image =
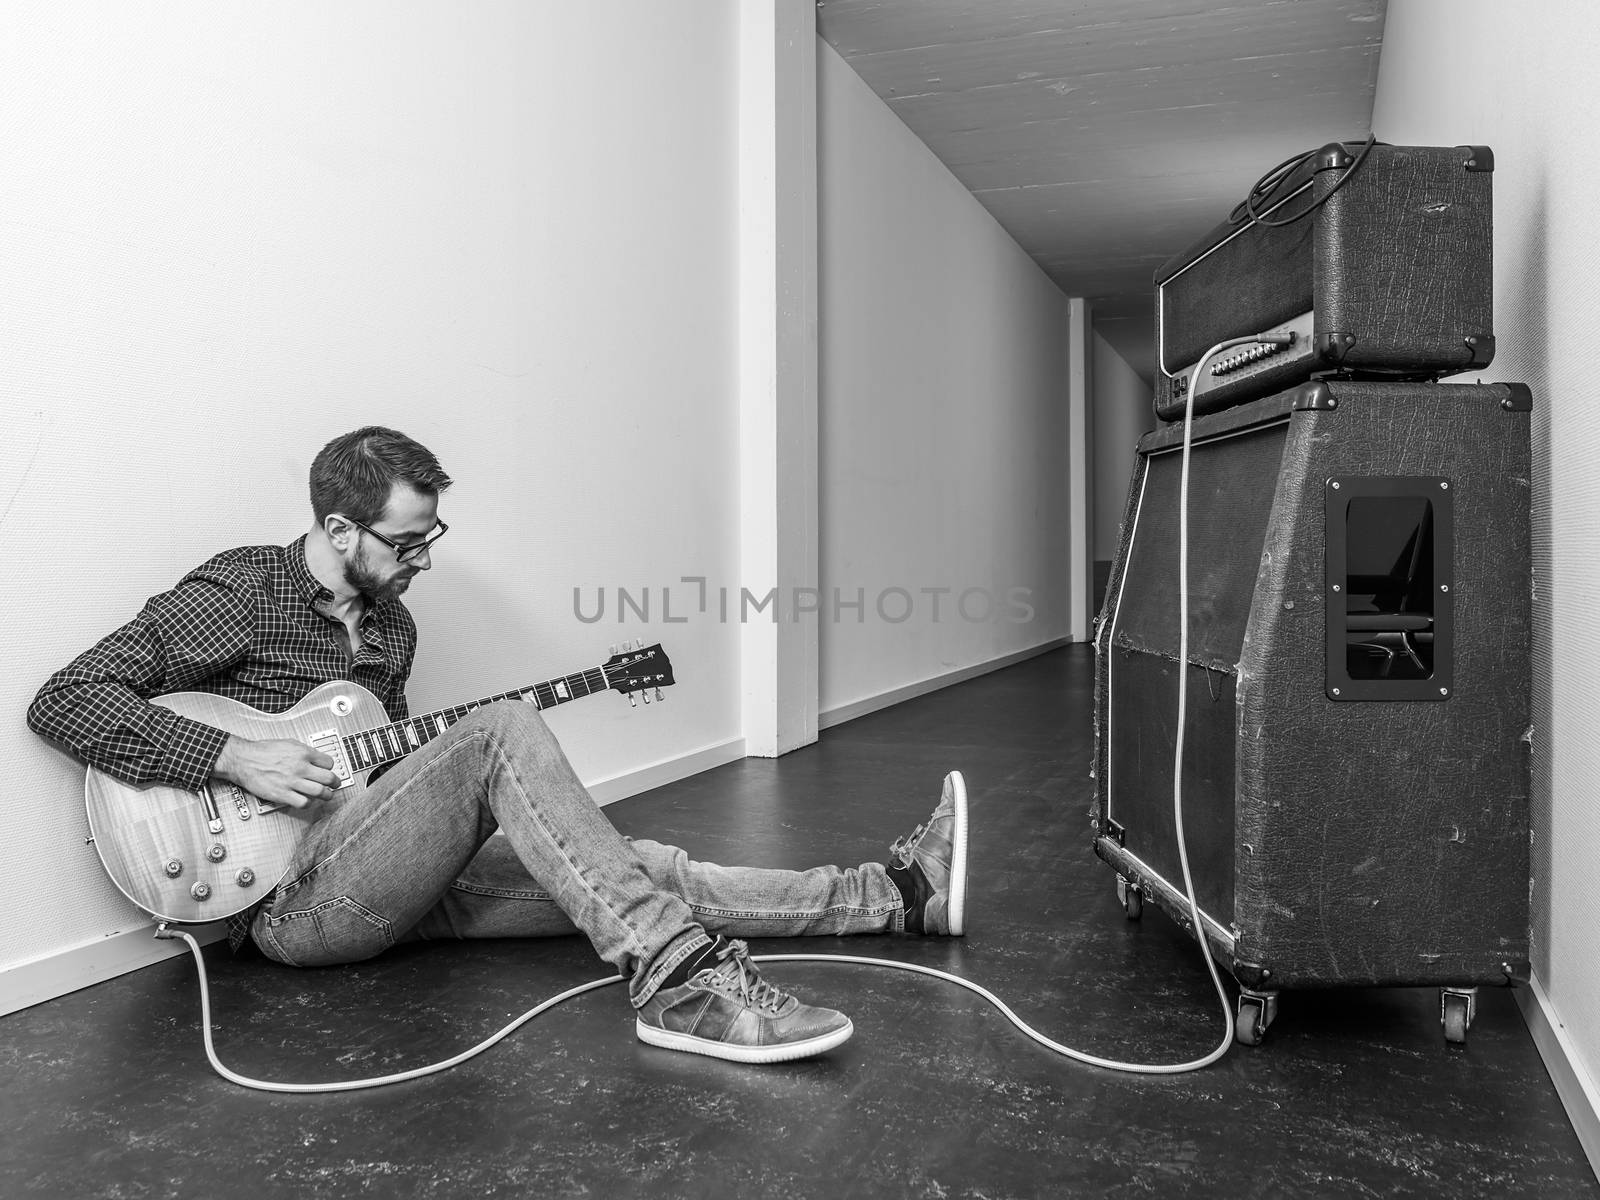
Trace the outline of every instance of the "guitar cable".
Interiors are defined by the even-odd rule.
[[[1185,406],[1179,497],[1179,634],[1177,723],[1173,760],[1173,809],[1176,837],[1189,913],[1222,1013],[1224,1030],[1221,1042],[1207,1054],[1193,1060],[1167,1064],[1130,1063],[1096,1056],[1056,1042],[1026,1023],[994,993],[976,983],[936,968],[874,957],[796,953],[751,956],[754,962],[801,962],[866,966],[911,972],[953,983],[985,999],[1025,1036],[1051,1052],[1083,1064],[1117,1072],[1146,1075],[1173,1075],[1200,1070],[1224,1058],[1233,1043],[1234,1022],[1231,1006],[1207,938],[1194,887],[1184,831],[1181,782],[1187,708],[1186,671],[1189,644],[1188,511],[1194,392],[1189,388]],[[443,1072],[480,1055],[541,1014],[580,995],[623,982],[620,976],[607,976],[572,987],[541,1002],[472,1047],[440,1062],[377,1077],[345,1081],[294,1083],[254,1079],[231,1070],[217,1057],[213,1037],[208,977],[200,945],[192,935],[163,921],[154,932],[157,939],[182,939],[193,956],[199,977],[203,1042],[209,1062],[219,1076],[242,1087],[266,1092],[302,1094],[365,1090],[408,1081]],[[1253,342],[1292,345],[1294,333],[1259,333],[1220,341],[1199,360],[1191,376],[1198,380],[1205,366],[1220,352],[1236,345]]]
[[[260,1080],[235,1072],[222,1063],[216,1053],[212,1033],[208,978],[199,944],[189,933],[162,925],[155,937],[183,939],[194,957],[200,981],[202,1033],[207,1056],[213,1069],[224,1079],[250,1089],[279,1093],[320,1093],[365,1090],[416,1079],[448,1070],[481,1054],[536,1017],[581,994],[624,982],[615,974],[583,983],[549,998],[519,1016],[482,1041],[446,1060],[383,1076],[345,1081],[302,1083]],[[1055,1042],[1026,1023],[993,992],[967,979],[927,966],[865,956],[802,954],[751,955],[752,962],[803,962],[869,966],[912,972],[953,983],[985,999],[1026,1036],[1053,1053],[1093,1066],[1121,1072],[1144,1074],[1178,1074],[1199,1069],[1221,1059],[1232,1043],[1232,1015],[1214,967],[1211,974],[1222,1001],[1226,1030],[1222,1044],[1203,1058],[1176,1064],[1136,1064],[1102,1058]]]

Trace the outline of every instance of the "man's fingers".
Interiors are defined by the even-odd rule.
[[[299,797],[303,797],[296,806],[303,808],[308,801],[326,799],[333,794],[333,784],[324,782],[319,778],[301,777],[294,779],[290,786],[293,792]],[[327,775],[336,780],[330,773],[318,773]]]

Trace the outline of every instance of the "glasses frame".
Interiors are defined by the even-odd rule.
[[[380,533],[364,523],[345,514],[341,514],[352,524],[371,535],[394,551],[397,562],[406,562],[412,560],[435,544],[448,532],[449,526],[442,520],[437,521],[439,532],[417,543],[400,543]]]

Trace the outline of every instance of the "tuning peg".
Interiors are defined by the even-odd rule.
[[[642,638],[636,638],[634,644],[634,649],[638,650],[643,649],[644,643]]]
[[[637,707],[637,703],[635,694],[630,692],[628,695],[628,699],[631,707]]]
[[[655,696],[658,703],[664,700],[663,694],[660,688],[656,688],[655,691]]]
[[[640,693],[646,706],[651,703],[651,698],[648,690],[647,690]]]
[[[617,644],[611,644],[608,649],[608,655],[613,657],[617,655],[618,649]]]

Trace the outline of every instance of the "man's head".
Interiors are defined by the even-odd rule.
[[[349,586],[375,600],[393,599],[406,589],[413,575],[432,566],[428,550],[423,545],[442,532],[437,523],[438,496],[453,482],[430,451],[404,434],[379,426],[367,426],[332,440],[315,457],[310,471],[310,494],[317,526],[341,560],[344,577]]]

